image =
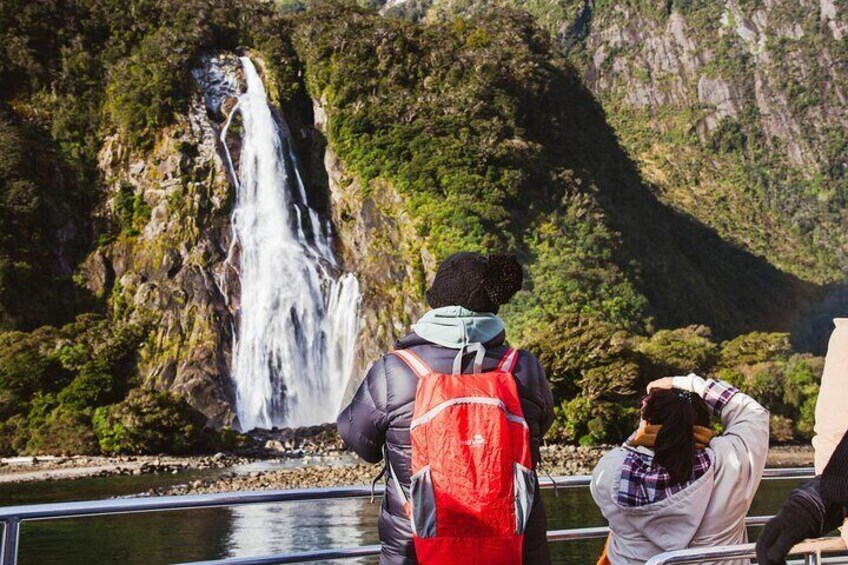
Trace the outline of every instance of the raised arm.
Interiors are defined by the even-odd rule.
[[[740,471],[740,487],[744,487],[746,498],[752,498],[758,486],[767,457],[769,441],[769,414],[760,404],[728,383],[712,379],[704,379],[694,374],[683,377],[674,377],[672,381],[674,387],[690,391],[700,395],[716,416],[720,417],[724,430],[721,436],[714,438],[711,444],[714,450],[731,450],[744,465]]]
[[[768,443],[769,418],[767,410],[752,398],[728,383],[713,379],[704,379],[697,375],[691,375],[674,377],[672,381],[674,387],[679,388],[693,392],[701,396],[716,416],[719,416],[724,429],[723,436],[736,436],[750,441],[758,439],[756,448],[761,449],[763,443]]]

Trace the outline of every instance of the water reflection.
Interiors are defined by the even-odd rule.
[[[371,532],[376,524],[377,502],[372,506],[365,500],[343,500],[330,502],[290,503],[239,507],[231,509],[232,517],[227,546],[228,556],[238,557],[302,551],[318,548],[343,548],[376,543],[376,536]]]

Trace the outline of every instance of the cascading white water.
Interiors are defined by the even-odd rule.
[[[238,173],[230,166],[236,185],[236,201],[232,218],[233,244],[238,246],[236,255],[241,292],[233,350],[232,374],[235,385],[238,418],[240,429],[311,425],[335,420],[352,368],[359,325],[358,311],[360,296],[357,278],[349,273],[338,276],[339,269],[332,251],[330,225],[309,205],[287,127],[274,118],[262,80],[249,57],[240,58],[247,85],[230,116],[240,113],[243,129]],[[225,140],[230,124],[228,120],[220,136]]]

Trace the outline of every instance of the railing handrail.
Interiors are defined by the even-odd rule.
[[[680,565],[703,562],[704,560],[729,559],[737,559],[756,558],[755,543],[726,546],[720,546],[708,548],[693,548],[666,552],[651,558],[645,565]],[[844,543],[827,543],[833,541],[841,542],[841,538],[826,538],[797,545],[789,552],[789,556],[804,556],[807,563],[817,564],[821,553],[838,552],[844,552],[846,548]]]
[[[186,495],[112,499],[0,507],[0,522],[3,526],[2,548],[0,552],[0,565],[12,565],[16,564],[19,529],[21,521],[70,518],[90,516],[193,509],[314,500],[366,498],[371,496],[371,488],[367,486],[334,487]],[[586,487],[590,484],[591,477],[587,475],[539,479],[541,489]],[[762,478],[771,479],[805,478],[814,476],[812,468],[786,468],[766,469]],[[590,529],[596,537],[603,537],[609,529],[588,528],[548,532],[557,541],[588,538],[572,537]],[[750,525],[759,525],[769,517],[749,517]],[[379,484],[374,490],[374,494],[383,494],[385,487]],[[321,550],[326,551],[356,551],[362,548],[351,548],[347,550]],[[273,561],[283,563],[290,561]]]
[[[281,565],[320,561],[331,559],[343,559],[378,556],[380,552],[380,545],[371,545],[344,549],[318,550],[306,552],[224,559],[187,562],[178,565]],[[710,548],[696,548],[663,553],[650,559],[645,565],[680,565],[688,563],[699,563],[706,559],[752,558],[756,556],[754,543]],[[839,538],[827,538],[799,544],[790,552],[790,556],[803,556],[808,557],[807,563],[816,564],[820,562],[810,558],[822,552],[845,551],[844,542]],[[604,538],[609,532],[608,527],[595,527],[566,530],[556,530],[546,533],[550,542]],[[746,526],[761,525],[772,517],[761,516],[746,520]],[[828,562],[848,563],[848,559]]]
[[[367,557],[378,556],[380,552],[380,545],[371,545],[339,549],[310,551],[262,556],[228,558],[217,560],[207,560],[182,563],[177,565],[280,565],[321,561],[329,559],[348,559],[358,557]],[[547,538],[549,542],[571,541],[606,538],[609,533],[609,528],[605,526],[547,531]],[[772,516],[746,517],[746,526],[760,526],[765,524]]]

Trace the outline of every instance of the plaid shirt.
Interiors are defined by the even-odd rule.
[[[653,455],[630,449],[623,463],[617,498],[619,504],[629,507],[637,507],[661,501],[688,487],[691,483],[702,477],[709,469],[712,463],[706,449],[697,450],[691,478],[688,482],[673,485],[669,474],[663,467],[653,464]],[[725,382],[709,379],[703,395],[703,399],[716,416],[720,416],[723,408],[738,390]]]

